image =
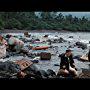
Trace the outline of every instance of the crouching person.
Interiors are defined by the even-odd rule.
[[[66,49],[66,52],[59,57],[61,57],[60,68],[58,72],[57,76],[62,76],[67,77],[71,75],[76,77],[77,76],[77,72],[73,58],[72,52],[69,48],[67,51]]]

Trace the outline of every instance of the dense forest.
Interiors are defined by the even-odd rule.
[[[34,13],[36,12],[0,12],[0,30],[8,29],[12,29],[17,30],[17,29],[22,30],[43,30],[41,29],[50,30],[62,30],[77,31],[90,31],[90,20],[89,20],[84,16],[81,18],[75,17],[77,16],[73,17],[72,15],[67,15],[65,16],[61,13],[60,12],[57,16],[57,12],[40,12],[40,15],[39,16]]]

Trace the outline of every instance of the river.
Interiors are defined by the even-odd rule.
[[[50,36],[52,38],[56,36],[61,37],[68,41],[70,41],[70,43],[66,42],[62,43],[55,43],[51,45],[56,46],[58,46],[57,50],[58,52],[57,54],[56,51],[53,50],[53,51],[55,54],[56,55],[52,55],[52,57],[50,61],[39,61],[39,63],[35,65],[40,69],[47,70],[47,69],[51,69],[55,71],[57,73],[59,69],[59,66],[54,66],[54,64],[60,64],[60,58],[57,56],[60,54],[65,52],[65,51],[68,47],[69,46],[74,44],[75,42],[80,41],[86,44],[87,44],[88,48],[84,50],[83,50],[80,48],[75,47],[71,48],[73,49],[73,54],[76,55],[82,55],[88,53],[90,46],[89,42],[90,40],[90,32],[40,32],[42,33],[38,32],[33,32],[29,33],[33,36],[33,35],[37,37],[41,38],[41,36],[46,35],[46,34]],[[75,59],[74,62],[75,60],[76,68],[77,66],[78,70],[81,70],[81,68],[89,68],[88,64],[90,64],[89,62],[83,62]],[[23,33],[9,33],[10,34],[19,36],[23,36]],[[8,60],[13,59],[15,59],[17,56],[13,57],[8,58]],[[69,38],[69,36],[73,36],[73,38]],[[5,34],[2,33],[3,35],[7,34],[8,33],[3,33]]]

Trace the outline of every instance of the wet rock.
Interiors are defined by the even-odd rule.
[[[27,55],[29,57],[33,57],[33,54],[30,52],[28,52]]]
[[[23,47],[20,52],[26,54],[30,53],[29,52],[29,49],[27,47]]]
[[[34,64],[32,65],[24,70],[24,71],[26,74],[25,78],[32,78],[36,79],[39,78],[43,78],[41,77],[45,74],[42,73],[45,71],[39,70],[38,69]]]
[[[62,43],[66,41],[61,37],[60,36],[59,43]]]
[[[73,36],[69,36],[69,38],[73,38]]]
[[[72,42],[68,41],[69,44]]]
[[[47,71],[48,76],[50,76],[55,77],[56,75],[56,74],[53,70],[49,69]]]
[[[82,55],[76,55],[78,56],[74,56],[73,59],[78,59],[79,60],[81,56]]]
[[[38,63],[40,61],[38,60],[30,60],[34,63]]]
[[[24,38],[21,39],[24,43],[31,42],[33,41],[30,39]]]
[[[41,60],[50,60],[51,58],[51,53],[41,52],[40,57]]]
[[[79,76],[79,78],[90,78],[90,70],[88,69],[82,69],[82,72]]]
[[[35,72],[39,71],[37,67],[33,64],[32,65],[25,69],[24,68],[24,72],[31,73],[29,72],[37,73]]]
[[[48,48],[54,48],[52,45]]]
[[[44,78],[48,78],[48,74],[43,70],[39,70],[38,73],[39,77]]]
[[[5,61],[7,62],[0,62],[0,77],[5,78],[9,78],[13,76],[13,74],[15,74],[16,72],[16,74],[21,71],[20,67],[18,67],[20,66],[10,61]]]
[[[87,44],[82,43],[80,42],[76,42],[76,46],[78,46],[78,48],[87,49]]]
[[[35,41],[40,41],[40,39],[35,39]]]
[[[58,64],[54,64],[54,66],[61,66]]]
[[[69,46],[67,47],[69,48],[73,48],[75,47],[71,45]]]
[[[48,35],[44,35],[45,38],[49,36]]]
[[[47,41],[48,42],[52,42],[49,38]]]

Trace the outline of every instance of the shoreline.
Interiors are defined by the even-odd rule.
[[[72,33],[76,33],[80,32],[81,33],[85,32],[86,33],[90,33],[90,31],[75,31],[63,30],[14,30],[7,29],[3,30],[0,30],[0,33],[22,33],[27,32],[31,33],[29,32],[34,33],[34,32],[37,33],[53,33],[57,32],[66,33],[70,33],[68,32]]]

